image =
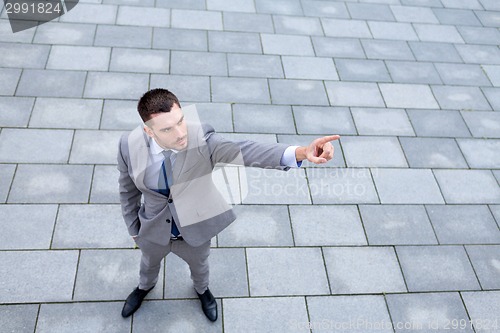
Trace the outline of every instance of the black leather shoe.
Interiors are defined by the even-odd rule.
[[[213,322],[217,320],[217,305],[216,301],[214,297],[208,288],[207,289],[203,294],[201,294],[197,293],[198,296],[201,302],[202,308],[204,313],[209,320]]]
[[[125,302],[124,306],[122,310],[122,315],[124,318],[128,317],[138,310],[141,305],[143,300],[146,296],[154,287],[148,290],[143,290],[136,287],[132,293],[128,296]]]

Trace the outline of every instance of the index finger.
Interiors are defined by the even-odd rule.
[[[322,144],[328,142],[332,141],[337,140],[340,138],[340,135],[332,135],[328,136],[325,136],[321,138],[317,139],[318,140],[317,142]]]

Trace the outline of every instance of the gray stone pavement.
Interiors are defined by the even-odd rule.
[[[0,332],[361,332],[500,332],[500,0],[87,0],[57,20],[13,34],[4,9],[0,19]],[[287,172],[250,170],[247,175],[253,183],[242,205],[237,206],[238,220],[214,239],[211,260],[211,288],[219,303],[220,319],[212,324],[202,315],[192,287],[187,265],[174,255],[166,257],[158,284],[132,319],[119,316],[124,299],[137,283],[140,254],[125,230],[118,203],[115,158],[118,136],[140,124],[135,108],[137,99],[149,88],[165,87],[174,91],[185,105],[195,104],[202,118],[230,138],[305,145],[318,135],[341,134],[334,161],[316,168],[308,162],[300,169]]]

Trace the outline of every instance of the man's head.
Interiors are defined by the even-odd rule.
[[[145,132],[157,142],[163,149],[170,149],[181,150],[187,147],[187,127],[184,120],[184,116],[177,98],[173,93],[165,89],[154,89],[145,93],[138,102],[138,111],[145,124],[144,128]]]

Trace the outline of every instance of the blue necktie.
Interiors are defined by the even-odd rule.
[[[159,176],[158,183],[158,191],[165,196],[169,196],[170,192],[169,180],[171,184],[172,176],[172,168],[170,158],[172,151],[163,151],[165,158],[162,163]],[[172,217],[172,225],[171,234],[175,237],[179,236],[180,233]]]

